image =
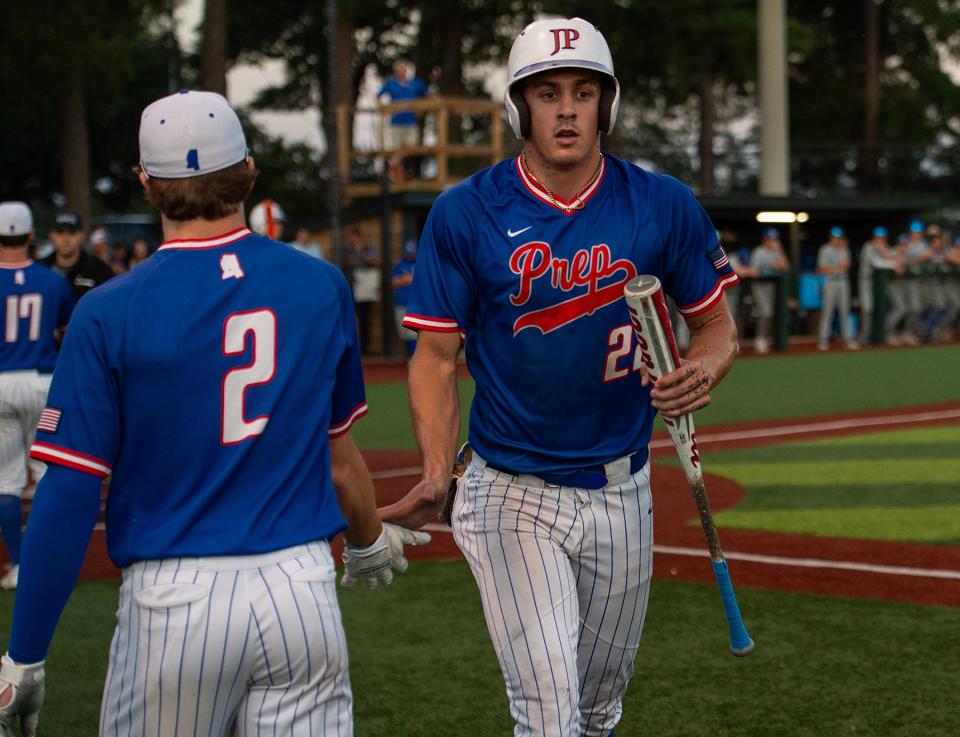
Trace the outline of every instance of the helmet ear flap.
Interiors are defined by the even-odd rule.
[[[601,93],[599,101],[598,116],[598,128],[600,132],[608,134],[611,133],[614,127],[619,106],[619,86],[616,79],[605,75],[601,75]]]
[[[512,85],[507,94],[508,106],[508,116],[512,127],[517,137],[521,139],[529,138],[531,131],[531,117],[529,107],[524,99],[522,94],[523,84]]]

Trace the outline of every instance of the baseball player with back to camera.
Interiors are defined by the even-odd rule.
[[[737,350],[736,331],[723,296],[724,288],[737,282],[711,222],[687,186],[600,152],[600,134],[613,130],[620,92],[607,43],[592,23],[576,18],[535,21],[518,36],[510,52],[506,107],[512,128],[523,141],[522,154],[478,173],[442,194],[434,204],[422,235],[406,325],[420,332],[409,375],[412,416],[422,455],[424,478],[403,499],[385,510],[385,517],[415,528],[432,519],[443,504],[459,430],[457,357],[463,333],[468,367],[477,384],[468,430],[473,459],[459,482],[451,519],[454,535],[475,576],[492,642],[504,676],[517,736],[610,736],[619,720],[644,621],[652,566],[652,505],[649,484],[648,446],[655,412],[674,417],[708,405],[710,391],[727,372]],[[642,272],[660,277],[690,326],[691,344],[684,364],[651,387],[641,366],[623,293],[625,282]]]
[[[4,338],[0,346],[0,529],[10,560],[10,567],[0,579],[0,587],[11,590],[17,588],[21,550],[21,495],[27,484],[27,457],[39,421],[42,428],[49,419],[42,414],[57,356],[58,344],[74,306],[74,299],[64,278],[35,263],[26,256],[33,234],[33,221],[31,209],[24,202],[2,202],[0,206],[0,309]]]
[[[363,578],[369,587],[387,583],[404,566],[403,543],[425,541],[426,535],[382,524],[375,509],[372,481],[350,434],[351,425],[367,411],[349,287],[337,268],[244,228],[242,204],[257,176],[239,120],[225,99],[212,93],[186,91],[154,102],[143,111],[140,128],[141,180],[149,200],[161,210],[165,242],[147,262],[83,297],[67,333],[32,456],[51,465],[36,494],[25,542],[9,647],[0,667],[0,735],[10,735],[19,713],[24,735],[34,735],[43,694],[44,659],[59,615],[77,578],[99,509],[101,478],[112,475],[106,510],[108,551],[124,575],[100,718],[100,734],[147,736],[284,734],[298,737],[352,734],[352,705],[346,646],[335,593],[335,569],[327,540],[345,528],[345,586]]]

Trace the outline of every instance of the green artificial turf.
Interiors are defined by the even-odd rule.
[[[784,419],[898,408],[918,405],[960,401],[960,345],[919,347],[909,349],[764,356],[738,361],[724,381],[712,394],[712,404],[696,414],[697,428],[747,421]],[[362,449],[415,449],[405,382],[387,382],[367,386],[369,416],[355,425],[353,433]],[[473,392],[472,380],[462,380],[460,384],[462,432],[465,437],[469,403]]]
[[[715,586],[656,580],[633,681],[627,693],[618,737],[943,737],[960,734],[960,712],[955,708],[960,679],[952,637],[960,625],[960,609],[792,594],[743,588],[738,591],[746,622],[758,646],[753,656],[739,660],[728,653],[724,621]],[[358,588],[340,593],[350,650],[357,737],[506,737],[512,732],[504,689],[484,624],[475,584],[464,562],[417,562],[387,590],[371,591]],[[116,583],[94,582],[80,584],[63,618],[48,660],[48,696],[41,722],[41,736],[84,737],[94,734],[117,595]],[[0,594],[0,630],[8,631],[12,595]]]
[[[354,425],[351,431],[359,447],[364,450],[413,450],[417,447],[415,442],[409,410],[407,387],[405,382],[386,382],[367,385],[366,389],[369,414]],[[470,404],[473,394],[473,380],[460,380],[459,385],[461,408],[461,437],[465,438]]]
[[[706,454],[702,457],[706,471],[736,480],[747,490],[745,498],[732,509],[714,514],[718,526],[723,527],[855,538],[960,544],[960,425],[883,432]]]

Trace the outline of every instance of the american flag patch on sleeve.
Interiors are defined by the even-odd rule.
[[[719,271],[725,268],[729,265],[729,260],[722,246],[717,245],[717,248],[710,252],[708,256],[712,263],[715,270]]]
[[[54,433],[57,431],[62,414],[61,410],[51,407],[46,407],[42,410],[36,430],[49,433]]]

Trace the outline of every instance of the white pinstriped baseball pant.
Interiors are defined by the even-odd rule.
[[[118,616],[101,710],[100,737],[253,737],[261,735],[349,737],[353,734],[352,705],[346,642],[336,598],[334,565],[327,542],[316,542],[261,555],[171,559],[136,563],[124,569]]]
[[[40,374],[34,370],[0,372],[0,493],[19,497],[27,483],[27,455],[35,437],[37,423],[45,405],[52,377],[47,374]],[[37,463],[34,472],[35,477],[40,476],[46,465]]]
[[[541,479],[525,475],[514,476],[492,468],[476,456],[461,481],[453,511],[454,538],[466,557],[479,588],[487,625],[505,680],[517,737],[606,737],[620,720],[623,695],[631,676],[643,626],[652,571],[653,520],[648,465],[631,477],[628,471],[599,491],[545,485]]]

